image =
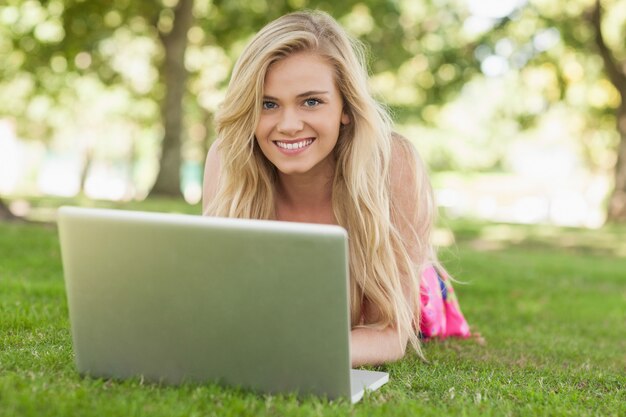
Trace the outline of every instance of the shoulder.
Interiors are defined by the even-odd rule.
[[[218,139],[214,141],[210,147],[208,152],[206,161],[208,166],[213,167],[217,166],[218,168],[220,164],[220,149],[219,151],[220,144],[220,140]]]
[[[393,131],[391,143],[391,154],[389,172],[389,177],[392,196],[405,195],[416,186],[418,180],[420,168],[422,168],[422,163],[413,144],[405,137]]]
[[[392,144],[389,173],[390,200],[393,220],[400,233],[416,232],[421,235],[427,233],[434,216],[434,202],[431,184],[426,168],[413,144],[401,135],[393,133],[392,138]]]
[[[208,152],[205,164],[203,184],[203,191],[202,195],[203,205],[203,213],[206,214],[206,210],[209,204],[214,198],[217,192],[221,169],[220,149],[219,151],[220,143],[218,138],[211,146]]]

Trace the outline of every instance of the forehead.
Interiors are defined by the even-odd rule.
[[[336,91],[335,74],[333,66],[325,59],[317,54],[309,52],[298,52],[280,60],[274,63],[269,67],[265,77],[264,88],[266,94],[272,92],[272,95],[282,92],[290,92],[293,90],[316,90],[323,88],[329,91]]]

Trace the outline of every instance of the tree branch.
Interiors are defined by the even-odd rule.
[[[595,35],[595,42],[598,49],[603,60],[606,72],[611,81],[618,90],[624,99],[624,95],[626,92],[626,75],[621,69],[611,50],[608,47],[606,43],[602,32],[601,23],[602,9],[600,0],[596,0],[593,8],[589,16]]]

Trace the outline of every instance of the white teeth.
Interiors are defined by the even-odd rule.
[[[313,141],[313,139],[308,139],[303,141],[292,143],[288,143],[284,142],[276,141],[276,145],[284,149],[292,150],[296,149],[300,149],[310,145]]]

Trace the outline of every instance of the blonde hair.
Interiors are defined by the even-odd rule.
[[[323,11],[305,11],[286,15],[265,26],[250,42],[235,65],[224,102],[216,117],[216,122],[222,170],[215,197],[209,204],[204,214],[229,217],[264,219],[275,219],[274,187],[277,178],[276,169],[265,157],[256,143],[254,132],[259,120],[266,72],[271,64],[295,52],[311,51],[326,59],[335,69],[336,83],[351,123],[341,128],[334,152],[336,165],[332,188],[332,207],[337,222],[347,230],[349,235],[351,316],[353,326],[382,328],[393,326],[409,337],[411,344],[421,354],[416,330],[419,326],[419,280],[422,266],[434,256],[430,243],[430,230],[433,219],[432,193],[422,165],[412,145],[404,139],[392,134],[390,117],[384,108],[374,100],[369,91],[364,49],[360,43],[349,37],[337,22]],[[394,216],[401,215],[391,200],[390,168],[393,148],[397,144],[401,152],[417,161],[411,174],[417,184],[418,218],[409,220],[414,229],[413,253],[409,253],[408,244],[394,225]],[[367,317],[375,317],[374,321],[365,323],[365,300],[376,310]]]

